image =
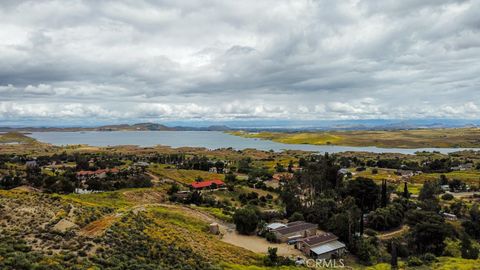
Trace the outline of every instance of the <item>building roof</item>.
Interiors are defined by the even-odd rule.
[[[317,246],[325,243],[333,241],[338,239],[338,237],[331,233],[326,233],[318,235],[317,235],[305,238],[301,240],[300,241],[311,247]]]
[[[92,175],[98,175],[104,173],[118,173],[119,171],[118,169],[114,168],[112,169],[102,169],[94,171],[81,171],[77,172],[77,176]]]
[[[290,224],[290,223],[285,227],[272,230],[283,235],[302,231],[313,228],[317,228],[317,225],[311,223],[303,222],[295,222],[295,224]]]
[[[224,185],[224,182],[220,180],[217,179],[213,180],[199,182],[195,182],[190,185],[194,188],[203,188],[211,186],[212,184],[216,184],[218,186]]]
[[[282,223],[271,223],[267,225],[267,228],[271,230],[272,230],[280,228],[286,227],[286,225]]]
[[[309,250],[312,252],[316,254],[317,255],[325,254],[326,253],[340,249],[345,248],[345,244],[336,240],[318,246],[311,249]]]
[[[149,166],[149,164],[150,163],[141,161],[139,162],[134,163],[134,166],[138,166],[145,167]]]
[[[272,179],[278,181],[283,180],[281,179],[289,180],[293,178],[293,173],[284,172],[282,173],[277,173],[273,174]]]

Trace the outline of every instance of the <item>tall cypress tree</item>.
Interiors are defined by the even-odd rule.
[[[391,269],[397,269],[398,267],[398,258],[396,242],[394,241],[392,241],[391,244]]]
[[[360,235],[363,235],[364,231],[364,222],[363,213],[361,210],[360,217],[360,227],[359,231]]]
[[[408,186],[406,181],[405,180],[404,185],[403,197],[408,199],[410,196],[410,194],[408,190]]]
[[[381,197],[381,207],[386,207],[388,202],[387,191],[387,182],[386,180],[382,180]]]

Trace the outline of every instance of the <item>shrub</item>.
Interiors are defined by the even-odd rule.
[[[421,258],[426,264],[430,264],[434,262],[437,262],[438,260],[434,254],[430,253],[425,253]]]
[[[265,235],[266,240],[270,242],[274,243],[278,240],[277,239],[274,233],[270,232],[267,232]]]
[[[236,226],[237,231],[242,234],[249,234],[253,233],[256,229],[258,225],[259,219],[256,209],[252,207],[246,207],[244,208],[239,209],[234,213],[233,218],[234,222]]]
[[[407,261],[407,265],[410,266],[421,266],[423,263],[421,259],[415,256],[411,256],[409,257],[408,257]]]
[[[444,194],[440,197],[444,200],[449,201],[453,199],[454,197],[453,195],[449,193],[446,193]]]

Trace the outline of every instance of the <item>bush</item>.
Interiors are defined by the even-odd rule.
[[[364,230],[364,234],[370,236],[376,236],[378,233],[374,230],[368,228]]]
[[[259,219],[259,217],[255,208],[251,207],[247,207],[239,209],[234,213],[233,218],[234,222],[236,226],[237,231],[242,234],[249,234],[253,233],[256,229],[258,225]]]
[[[270,242],[274,243],[278,240],[277,239],[274,233],[270,232],[267,232],[265,235],[266,240]]]
[[[430,253],[426,253],[420,258],[425,262],[423,263],[430,264],[434,262],[437,262],[438,260],[434,254]]]
[[[453,195],[449,193],[446,193],[444,194],[440,197],[444,200],[449,201],[453,199],[454,197]]]
[[[419,266],[423,265],[423,261],[419,258],[415,256],[412,256],[408,257],[407,261],[407,265],[410,266]]]
[[[299,212],[295,212],[290,216],[289,221],[289,222],[300,221],[304,221],[304,217],[302,213]]]

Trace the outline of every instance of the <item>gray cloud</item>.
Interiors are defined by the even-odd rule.
[[[385,118],[480,118],[480,18],[477,13],[480,2],[472,0],[418,1],[330,1],[322,0],[280,1],[276,0],[262,1],[100,1],[1,1],[0,7],[0,121],[52,121],[78,119],[90,119],[127,121],[141,119],[156,121],[179,119],[362,119]]]

